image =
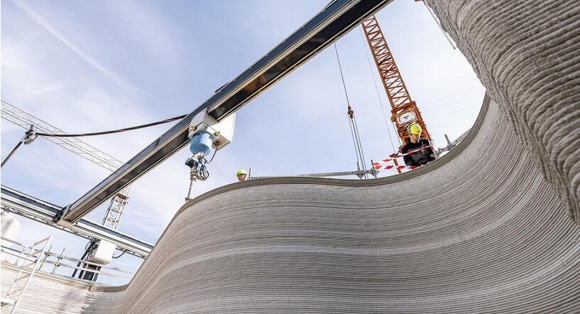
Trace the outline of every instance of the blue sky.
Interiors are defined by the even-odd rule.
[[[69,133],[92,132],[126,127],[155,121],[191,112],[213,94],[215,90],[237,76],[327,5],[328,0],[158,1],[61,0],[57,1],[5,0],[2,4],[2,99]],[[356,170],[356,159],[346,113],[346,101],[334,48],[330,47],[238,111],[234,142],[219,152],[210,166],[210,179],[196,184],[192,193],[197,195],[226,184],[234,183],[236,169],[252,167],[253,175],[267,176]],[[438,145],[445,146],[444,133],[453,140],[471,127],[481,106],[484,90],[470,66],[458,50],[453,50],[422,3],[409,0],[398,0],[376,14],[413,100],[417,102],[431,134]],[[30,145],[22,146],[2,170],[2,184],[63,207],[75,201],[108,175],[108,171],[41,138]],[[355,112],[366,159],[379,160],[393,153],[387,129],[395,140],[393,129],[385,123],[380,102],[390,111],[360,26],[336,42],[351,104]],[[185,148],[133,184],[128,207],[118,230],[152,243],[156,241],[185,199],[189,182],[188,169],[183,163],[190,153]],[[169,129],[169,124],[142,130],[98,137],[88,137],[81,139],[124,162]],[[68,255],[80,257],[87,241],[19,218],[23,226],[19,240],[27,242],[55,233],[54,252],[66,247]],[[3,159],[23,136],[23,130],[2,119],[1,150]],[[136,269],[140,260],[124,256],[114,265]],[[86,217],[99,223],[104,215],[104,205]],[[383,171],[379,176],[393,175],[395,172]]]

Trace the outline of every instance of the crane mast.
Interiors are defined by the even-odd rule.
[[[387,94],[392,109],[391,121],[395,123],[398,134],[404,145],[408,137],[407,126],[411,123],[417,123],[423,128],[422,137],[431,140],[431,137],[415,101],[412,101],[408,91],[391,52],[377,20],[374,15],[362,22],[362,26],[368,43],[380,75],[382,82]]]

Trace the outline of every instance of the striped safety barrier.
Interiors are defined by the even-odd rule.
[[[398,158],[415,153],[416,152],[432,146],[423,146],[419,148],[408,152],[404,154],[400,154],[392,155],[388,158],[382,160],[378,162],[373,162],[373,167],[378,170],[382,168],[384,164],[394,160],[394,159]],[[402,166],[388,165],[383,168],[384,169],[413,169],[418,168],[415,166]]]
[[[385,170],[392,169],[396,170],[411,169],[415,169],[419,166],[400,166],[392,165],[388,165],[381,169],[387,169]],[[380,170],[382,166],[375,166],[375,169]]]

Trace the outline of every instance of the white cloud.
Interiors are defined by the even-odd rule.
[[[82,59],[92,67],[125,90],[131,90],[135,88],[126,82],[114,72],[104,67],[92,57],[88,55],[66,38],[45,18],[40,14],[31,8],[22,1],[13,1],[13,3],[20,7],[23,10],[39,25],[43,27],[48,32],[73,51]]]
[[[162,16],[163,6],[155,2],[127,0],[125,1],[109,1],[102,3],[107,9],[107,13],[115,20],[117,27],[117,31],[123,35],[123,39],[127,42],[135,44],[138,50],[133,50],[132,53],[139,53],[145,55],[151,55],[152,59],[163,64],[164,66],[171,67],[179,66],[180,59],[175,57],[181,55],[182,50],[177,31],[168,19]]]

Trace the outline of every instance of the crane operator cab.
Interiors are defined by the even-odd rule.
[[[409,136],[407,139],[407,143],[403,146],[401,151],[403,155],[404,161],[407,166],[421,166],[435,160],[435,155],[431,146],[430,142],[426,139],[421,137],[422,129],[420,125],[416,123],[412,123],[407,126],[407,132]]]

